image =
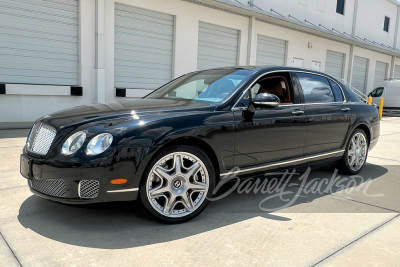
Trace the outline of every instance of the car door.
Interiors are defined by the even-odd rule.
[[[318,155],[333,153],[341,149],[347,133],[350,122],[351,113],[351,105],[346,104],[343,93],[338,83],[327,77],[321,75],[310,73],[302,73],[298,72],[296,74],[300,88],[300,94],[304,103],[305,111],[307,118],[306,138],[304,150],[304,156],[306,159],[311,156],[317,156],[316,159],[318,159]]]
[[[258,107],[253,110],[251,104],[251,100],[257,93],[257,83],[248,91],[233,109],[236,128],[236,135],[234,165],[244,169],[253,166],[261,166],[273,163],[277,166],[290,159],[297,159],[295,163],[299,163],[302,159],[306,128],[306,117],[304,114],[304,106],[300,104],[300,98],[295,86],[293,86],[290,74],[286,73],[277,73],[271,74],[275,77],[281,77],[285,78],[287,82],[285,90],[289,90],[288,94],[292,96],[289,102],[280,105],[276,107]],[[268,92],[268,90],[277,90],[276,85],[274,89],[267,85],[264,89]],[[268,76],[264,76],[263,78],[268,78]]]

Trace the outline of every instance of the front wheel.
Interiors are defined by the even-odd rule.
[[[362,129],[356,129],[352,134],[346,147],[346,150],[343,157],[339,163],[339,167],[342,172],[348,174],[354,175],[359,173],[362,169],[365,164],[367,158],[368,150],[368,140],[365,133]]]
[[[140,198],[145,212],[164,222],[171,223],[178,223],[190,220],[200,214],[208,204],[207,196],[213,191],[215,178],[213,165],[205,153],[196,147],[183,145],[166,149],[160,153],[151,161],[144,174],[142,183],[140,189]]]

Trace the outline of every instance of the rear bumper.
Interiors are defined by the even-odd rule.
[[[39,161],[25,154],[21,154],[20,169],[21,175],[28,180],[28,185],[32,193],[40,197],[51,200],[68,204],[86,204],[104,202],[136,200],[138,195],[137,180],[139,178],[133,175],[136,166],[131,162],[120,162],[108,167],[63,167],[63,163],[58,163],[59,166],[55,167],[44,161]],[[124,178],[128,180],[127,184],[119,185],[112,185],[110,181],[119,178]]]

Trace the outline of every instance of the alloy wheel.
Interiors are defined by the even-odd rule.
[[[162,157],[152,168],[149,173],[146,184],[146,191],[149,202],[156,211],[162,215],[168,217],[183,217],[192,213],[204,202],[209,188],[209,177],[207,169],[205,165],[199,158],[192,154],[187,152],[175,152]]]
[[[352,138],[349,144],[347,156],[348,164],[350,166],[351,170],[356,172],[357,171],[361,169],[365,162],[367,153],[367,143],[364,134],[357,132]]]

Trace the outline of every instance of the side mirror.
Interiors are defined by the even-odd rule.
[[[279,105],[280,104],[280,100],[276,95],[267,93],[261,93],[259,94],[258,94],[254,97],[253,102],[256,107],[275,107]]]

